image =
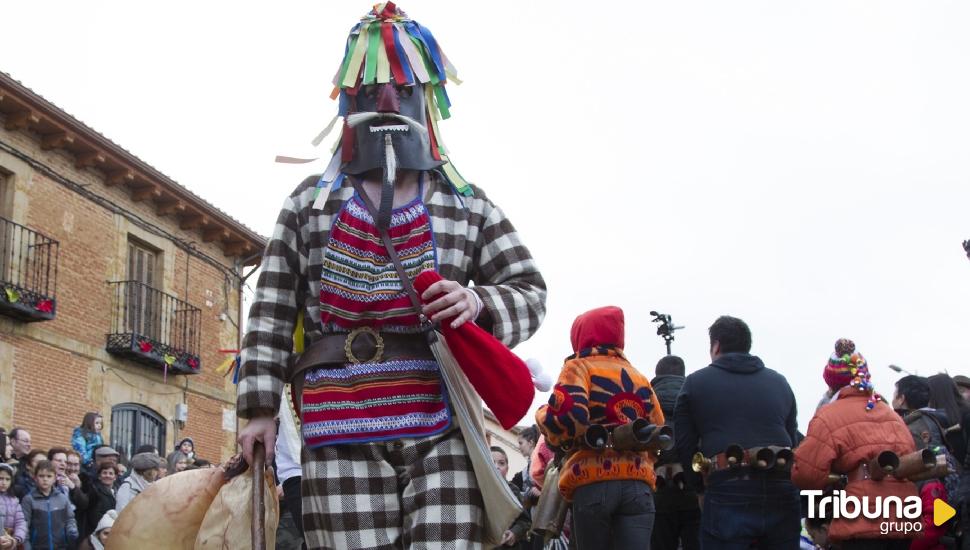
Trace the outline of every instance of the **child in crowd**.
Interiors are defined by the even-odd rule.
[[[112,529],[114,523],[117,518],[117,512],[113,510],[109,510],[101,519],[97,525],[93,533],[88,537],[84,538],[78,547],[78,550],[104,550]]]
[[[195,461],[194,441],[190,438],[184,438],[176,445],[175,450],[166,457],[168,464],[168,473],[172,474],[183,471]],[[184,467],[178,468],[177,465],[180,462],[185,462]]]
[[[502,546],[510,547],[525,539],[531,527],[531,523],[528,514],[524,513],[518,516],[513,524],[504,533],[502,539]],[[509,465],[508,457],[505,451],[501,447],[493,446],[490,449],[493,462],[496,468],[500,473],[503,479],[507,480]],[[508,482],[511,489],[516,496],[521,498],[519,492],[511,482]]]
[[[572,503],[573,532],[579,550],[598,548],[649,548],[655,511],[652,493],[655,482],[653,466],[657,456],[644,450],[617,449],[605,444],[599,448],[583,447],[584,435],[591,427],[615,432],[615,428],[639,421],[658,426],[664,425],[663,411],[647,377],[629,362],[623,352],[625,336],[623,311],[616,306],[593,309],[577,317],[571,329],[571,341],[574,354],[567,358],[548,404],[540,408],[536,416],[537,423],[550,446],[573,448],[560,471],[559,488],[565,498]]]
[[[13,467],[5,463],[0,463],[0,550],[12,550],[23,542],[26,536],[26,522],[19,502],[12,492],[12,488],[14,472]]]
[[[82,462],[85,467],[89,467],[94,461],[93,450],[104,443],[101,432],[103,427],[103,418],[99,413],[93,412],[87,412],[83,418],[81,425],[74,429],[72,437],[72,447],[82,456]]]
[[[60,491],[54,490],[56,475],[55,466],[46,460],[39,463],[34,470],[35,488],[21,501],[27,528],[27,538],[24,542],[25,550],[37,549],[66,550],[78,539],[77,525],[71,505],[66,494]]]
[[[181,451],[177,451],[169,455],[168,460],[168,473],[172,474],[184,471],[192,464],[192,458],[187,454]]]

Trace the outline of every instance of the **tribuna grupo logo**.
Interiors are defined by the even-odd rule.
[[[908,534],[921,532],[923,527],[921,519],[922,503],[918,496],[910,496],[903,499],[896,496],[884,497],[856,496],[846,495],[845,490],[838,490],[825,496],[823,490],[802,490],[801,494],[808,498],[808,517],[814,519],[856,519],[862,517],[874,520],[880,520],[880,534],[899,533]]]

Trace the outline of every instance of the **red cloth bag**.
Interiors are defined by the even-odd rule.
[[[535,390],[530,373],[524,361],[493,336],[472,322],[467,322],[456,329],[450,328],[451,318],[440,322],[439,329],[465,375],[486,405],[496,416],[503,428],[509,429],[522,419],[532,404],[535,394]],[[435,271],[423,271],[414,281],[414,287],[420,296],[432,285],[443,278]],[[433,301],[436,297],[431,297],[427,302]]]

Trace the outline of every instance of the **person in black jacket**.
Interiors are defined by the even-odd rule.
[[[654,497],[656,513],[651,545],[652,550],[677,550],[678,546],[685,550],[698,550],[701,513],[696,492],[686,487],[683,472],[674,449],[662,452],[655,466],[658,477],[657,488]],[[656,376],[650,383],[659,401],[668,425],[674,425],[675,404],[685,380],[685,365],[682,358],[672,355],[667,355],[659,360],[655,368]]]
[[[698,451],[719,465],[708,475],[702,501],[701,547],[705,550],[756,547],[760,549],[798,549],[800,537],[800,503],[798,491],[791,481],[789,472],[782,469],[760,470],[746,464],[754,461],[745,458],[739,467],[730,467],[724,451],[736,444],[746,451],[761,446],[792,447],[796,441],[797,426],[795,397],[785,377],[766,367],[759,358],[750,354],[751,334],[747,325],[739,319],[722,315],[709,329],[711,365],[691,374],[685,380],[675,407],[675,447],[690,486],[701,488],[700,478],[691,471],[692,456]]]
[[[81,538],[85,538],[92,534],[105,514],[116,507],[116,502],[114,485],[118,475],[116,466],[111,462],[103,462],[96,467],[96,476],[88,492],[82,492],[83,497],[76,502],[78,518],[83,517],[84,521],[78,523],[84,527],[79,529]]]

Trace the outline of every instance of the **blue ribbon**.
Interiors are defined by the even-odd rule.
[[[400,61],[402,69],[406,76],[409,84],[416,84],[414,75],[410,67],[410,63],[401,44],[397,25],[393,26],[393,27],[393,32],[395,51]]]
[[[443,64],[440,57],[436,41],[429,30],[412,21],[406,24],[416,37],[421,41],[434,63],[438,78],[442,81],[446,80]]]

